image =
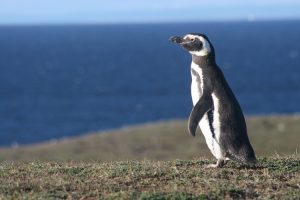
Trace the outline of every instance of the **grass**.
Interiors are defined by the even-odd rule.
[[[296,199],[300,197],[300,166],[299,155],[296,154],[292,156],[265,158],[260,158],[258,166],[250,168],[231,162],[222,169],[205,169],[204,166],[213,161],[205,159],[189,160],[155,161],[144,160],[142,161],[127,161],[102,163],[98,162],[43,162],[21,163],[16,164],[10,163],[2,163],[0,170],[0,199]]]
[[[151,124],[147,124],[105,132],[94,133],[76,138],[69,138],[58,141],[16,148],[0,148],[0,161],[33,161],[37,160],[41,161],[64,161],[68,160],[85,161],[104,161],[141,160],[145,159],[154,160],[193,159],[200,157],[204,157],[211,158],[211,154],[208,149],[205,143],[204,138],[199,130],[195,138],[189,135],[187,129],[187,120],[179,120],[175,121],[163,122]],[[300,146],[299,140],[300,120],[300,116],[270,116],[268,117],[253,117],[247,118],[247,123],[249,135],[252,144],[258,156],[270,156],[275,154],[288,155],[295,153]]]
[[[300,116],[274,116],[272,117],[254,117],[246,118],[251,141],[259,159],[257,166],[253,167],[246,167],[234,162],[230,162],[222,169],[206,169],[205,165],[216,161],[211,158],[203,137],[199,131],[196,138],[189,136],[186,127],[188,123],[184,120],[148,124],[100,133],[93,133],[80,137],[16,148],[0,148],[0,200],[5,199],[300,199],[300,157],[297,151],[299,144]]]

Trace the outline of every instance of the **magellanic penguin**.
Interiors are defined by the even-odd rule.
[[[251,165],[256,163],[256,157],[248,138],[246,125],[243,113],[238,102],[224,77],[222,72],[215,62],[215,52],[212,44],[205,34],[192,33],[184,36],[185,37],[174,36],[169,39],[174,43],[179,44],[192,55],[191,72],[192,80],[191,87],[192,99],[194,107],[191,112],[188,125],[190,134],[194,136],[198,125],[199,125],[208,146],[213,155],[217,158],[217,163],[206,167],[222,167],[226,161],[231,159],[242,163]]]

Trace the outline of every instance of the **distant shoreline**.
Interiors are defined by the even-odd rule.
[[[45,142],[32,145],[20,146],[17,148],[0,148],[0,161],[20,161],[43,160],[89,160],[110,161],[134,159],[140,160],[145,158],[149,159],[160,160],[195,158],[195,156],[202,156],[212,158],[199,129],[195,139],[189,135],[187,129],[187,120],[169,120],[155,123],[147,123],[113,130],[88,133],[78,137],[72,137],[50,142]],[[300,115],[295,115],[285,116],[265,116],[247,117],[248,134],[258,156],[292,154],[296,153],[300,146],[298,142],[300,127]]]
[[[144,22],[105,22],[107,23],[102,22],[70,23],[25,23],[27,24],[21,23],[0,23],[0,27],[52,27],[56,27],[54,26],[61,27],[88,26],[128,26],[161,25],[172,25],[193,24],[218,24],[231,23],[229,24],[238,23],[264,23],[293,22],[300,22],[300,18],[287,18],[269,19],[265,18],[267,19],[241,19],[213,20],[195,20],[177,21],[173,21],[151,22],[152,21]]]
[[[188,120],[183,118],[180,118],[176,119],[171,119],[163,120],[151,121],[142,123],[126,125],[117,128],[107,129],[95,131],[86,132],[75,136],[68,136],[56,139],[52,139],[34,143],[24,144],[20,144],[16,143],[14,146],[14,144],[5,146],[0,146],[0,150],[2,149],[21,148],[32,147],[30,146],[53,144],[57,143],[61,141],[70,140],[80,138],[82,138],[86,136],[97,134],[108,134],[112,132],[121,132],[125,129],[130,129],[138,127],[149,126],[158,124],[174,122],[180,121],[184,121]],[[300,113],[295,113],[293,114],[272,114],[252,115],[247,115],[246,114],[245,119],[250,119],[269,118],[269,119],[281,117],[279,118],[299,118],[300,120]]]

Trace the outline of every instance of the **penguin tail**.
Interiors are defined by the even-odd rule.
[[[241,163],[239,164],[249,165],[247,166],[252,166],[256,164],[257,162],[256,158],[251,158],[251,159],[243,157],[237,156],[231,156],[233,155],[227,157],[232,160]]]
[[[249,159],[245,159],[241,162],[245,165],[246,165],[250,167],[254,167],[255,166],[257,162],[256,158],[253,158]]]
[[[251,166],[255,165],[257,162],[257,160],[254,152],[252,148],[249,150],[248,148],[248,151],[244,151],[237,153],[231,153],[230,156],[227,156],[231,159],[243,164]]]
[[[244,163],[248,165],[253,165],[258,162],[257,161],[257,160],[253,149],[251,145],[249,143],[249,146],[247,146],[245,156],[243,156],[244,159]]]
[[[248,164],[256,164],[257,162],[257,161],[256,157],[251,157],[253,158],[249,158],[245,160],[245,163]]]

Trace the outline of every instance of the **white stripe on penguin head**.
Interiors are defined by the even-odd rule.
[[[187,34],[185,37],[184,35],[184,39],[190,38],[191,39],[195,39],[195,38],[199,39],[202,43],[203,45],[200,51],[190,51],[188,52],[192,54],[193,55],[200,56],[204,56],[208,55],[211,51],[210,43],[203,37],[202,36]]]

